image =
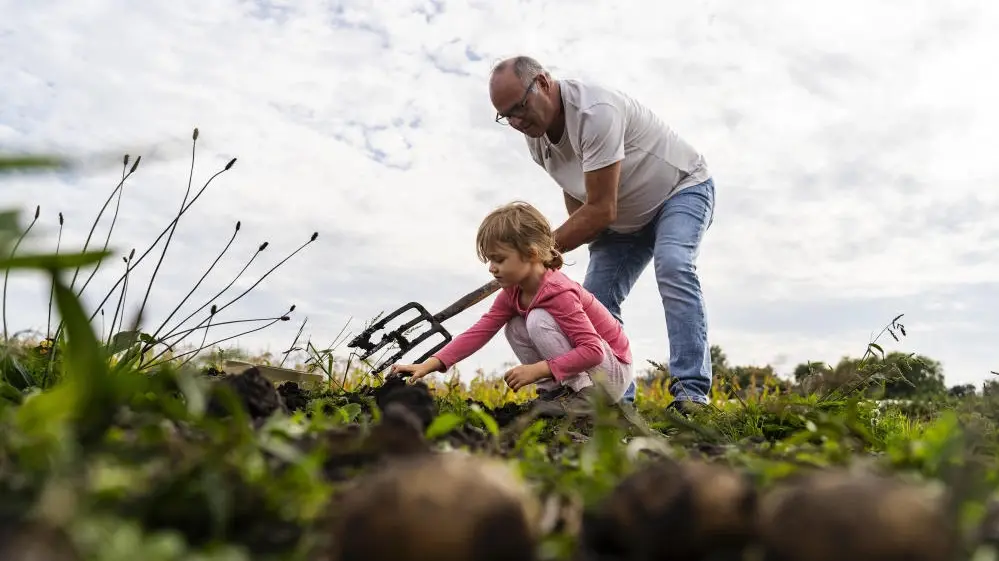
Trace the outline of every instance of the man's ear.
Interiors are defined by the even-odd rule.
[[[539,74],[536,80],[540,89],[547,93],[550,92],[554,84],[553,81],[549,75],[543,73]]]

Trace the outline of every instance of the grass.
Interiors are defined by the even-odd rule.
[[[167,327],[230,249],[240,227],[177,307],[149,331],[141,312],[157,277],[156,268],[140,296],[139,312],[126,320],[128,288],[137,266],[164,238],[157,269],[183,216],[212,180],[233,168],[232,159],[188,201],[189,190],[162,234],[136,259],[134,249],[123,259],[125,270],[94,311],[84,309],[80,297],[107,258],[111,227],[98,250],[89,249],[94,227],[80,251],[65,251],[61,239],[54,254],[21,255],[17,251],[40,213],[23,229],[16,211],[0,216],[0,251],[8,274],[27,270],[46,273],[52,288],[49,306],[59,319],[43,336],[8,334],[6,316],[0,375],[0,559],[33,549],[47,559],[125,560],[319,560],[336,545],[331,519],[337,517],[340,493],[380,463],[423,450],[467,449],[514,466],[546,509],[536,547],[537,559],[573,559],[580,545],[582,520],[649,459],[701,460],[740,471],[762,490],[812,469],[871,469],[902,479],[937,482],[953,493],[953,519],[962,531],[958,559],[984,559],[996,552],[977,534],[996,490],[999,471],[999,392],[926,391],[900,401],[882,401],[885,390],[916,379],[910,357],[885,354],[876,337],[860,359],[818,369],[792,383],[765,369],[730,367],[719,355],[711,407],[687,419],[669,414],[668,369],[655,363],[641,380],[636,408],[646,424],[635,428],[606,410],[593,421],[533,419],[524,413],[532,392],[512,393],[497,376],[481,373],[462,383],[457,376],[433,379],[428,387],[391,388],[337,351],[342,333],[325,349],[300,341],[305,321],[287,353],[255,361],[289,366],[293,352],[305,354],[293,367],[323,373],[323,387],[272,386],[255,376],[219,377],[219,363],[232,355],[206,335],[213,326],[287,322],[292,311],[258,319],[221,320],[218,316],[316,238],[316,234],[262,275],[249,290],[219,303],[235,279],[171,327]],[[418,422],[416,438],[393,433],[392,400],[404,404]],[[121,180],[105,204],[106,209],[138,167],[124,157]],[[94,321],[108,303],[114,304],[110,330],[102,334]],[[878,336],[905,336],[899,315]],[[192,334],[202,341],[186,351],[179,344]],[[267,246],[265,242],[251,256],[237,279]],[[41,166],[46,160],[9,160]]]

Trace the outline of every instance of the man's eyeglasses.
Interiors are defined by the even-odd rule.
[[[495,119],[498,124],[509,125],[508,119],[511,117],[519,117],[525,113],[529,95],[531,91],[536,83],[538,76],[535,76],[527,86],[521,100],[512,106],[505,114],[497,113]]]

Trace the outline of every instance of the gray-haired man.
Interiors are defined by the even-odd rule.
[[[500,123],[506,123],[524,134],[532,157],[562,189],[569,217],[555,232],[560,251],[567,252],[588,243],[590,259],[583,283],[621,323],[621,305],[645,268],[652,261],[665,313],[670,350],[669,365],[675,406],[707,402],[712,376],[705,307],[695,263],[703,236],[713,219],[714,185],[703,156],[645,106],[623,92],[571,78],[556,80],[532,57],[520,56],[501,61],[490,74],[489,93]],[[633,402],[635,393],[634,383],[623,398]]]

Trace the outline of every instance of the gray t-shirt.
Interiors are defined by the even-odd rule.
[[[563,79],[559,81],[565,114],[565,131],[557,144],[551,144],[546,136],[532,138],[525,136],[532,157],[556,182],[567,194],[582,202],[586,202],[586,191],[583,173],[601,168],[623,159],[618,196],[618,214],[610,229],[624,234],[637,231],[652,219],[656,211],[665,200],[681,190],[707,180],[710,176],[704,157],[645,106],[620,91],[571,79]]]

